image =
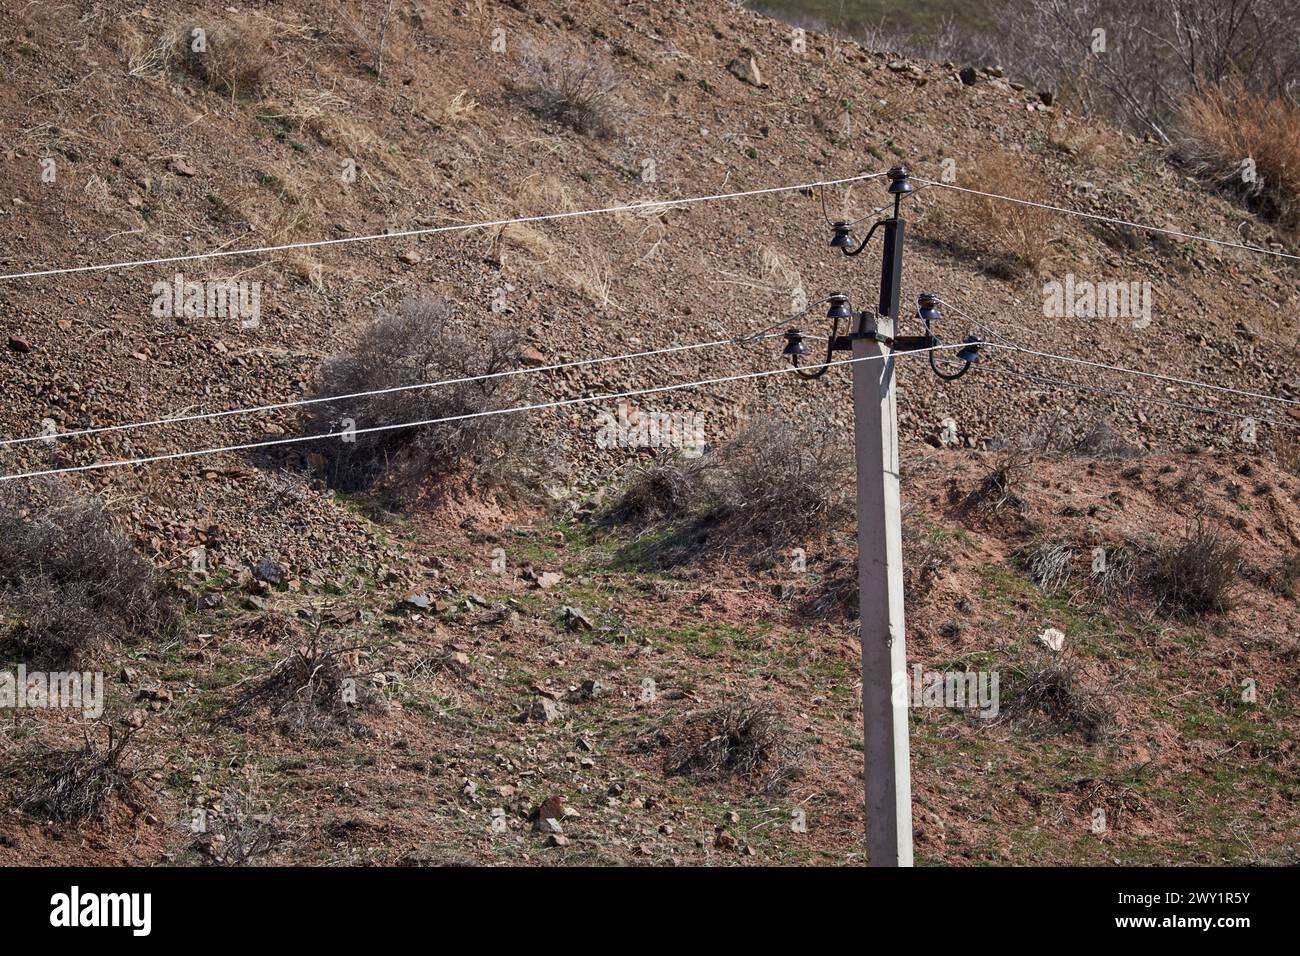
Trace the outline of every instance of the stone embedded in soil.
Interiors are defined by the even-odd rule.
[[[433,609],[434,603],[434,599],[432,595],[427,593],[413,593],[403,598],[395,610],[408,610],[427,611]]]
[[[563,579],[563,574],[556,572],[543,572],[537,576],[536,581],[537,587],[544,590],[553,587]]]
[[[571,606],[564,606],[559,609],[559,613],[568,631],[587,630],[592,630],[594,626],[592,622],[582,610]]]
[[[258,559],[253,568],[253,573],[256,579],[272,586],[280,584],[284,578],[284,569],[274,560],[268,556]]]
[[[537,696],[529,705],[519,719],[524,722],[550,723],[558,719],[560,715],[559,705],[546,697]]]
[[[529,345],[525,345],[520,348],[517,356],[519,363],[527,367],[539,367],[545,364],[547,360],[544,354],[535,347]]]
[[[755,59],[751,57],[737,57],[728,63],[727,70],[738,79],[747,84],[760,88],[766,87],[762,74]]]
[[[562,819],[566,813],[562,797],[557,794],[553,794],[542,801],[529,815],[529,820],[538,821],[550,818],[556,820]]]

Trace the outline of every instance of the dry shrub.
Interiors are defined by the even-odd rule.
[[[400,482],[425,476],[441,479],[472,465],[478,478],[505,483],[516,477],[532,446],[526,418],[521,414],[492,414],[442,421],[526,404],[527,394],[521,375],[502,375],[429,388],[419,388],[309,405],[305,423],[306,432],[345,431],[350,420],[355,430],[414,422],[437,422],[353,435],[316,444],[314,459],[334,484],[347,489],[363,489],[383,477]],[[443,299],[420,293],[403,300],[395,309],[383,309],[348,354],[328,360],[322,371],[319,391],[322,396],[344,395],[501,373],[517,368],[520,343],[517,333],[499,324],[478,333],[467,329],[464,322],[453,320],[451,305]]]
[[[674,456],[663,456],[636,469],[612,504],[600,514],[600,521],[607,524],[628,524],[643,527],[662,522],[678,521],[689,516],[698,505],[702,484],[700,460]]]
[[[658,547],[659,556],[670,561],[683,560],[700,552],[754,545],[770,550],[785,547],[828,529],[852,514],[852,458],[841,436],[830,427],[808,430],[779,419],[748,425],[730,440],[690,462],[660,460],[637,472],[614,503],[599,516],[601,522],[668,531]]]
[[[988,271],[1001,278],[1014,279],[1025,272],[1035,276],[1042,271],[1052,241],[1055,214],[1045,209],[991,199],[969,193],[952,191],[941,214],[955,247],[989,258]],[[999,154],[959,166],[956,185],[973,190],[1011,196],[1033,202],[1053,203],[1050,187],[1024,161],[1009,155]]]
[[[1182,100],[1179,110],[1182,138],[1176,148],[1176,156],[1202,178],[1244,199],[1252,208],[1292,230],[1300,228],[1300,105],[1280,95],[1269,96],[1247,90],[1240,81],[1234,80],[1218,87],[1211,86]]]
[[[769,420],[746,425],[735,437],[720,446],[707,464],[710,479],[706,486],[709,515],[730,540],[761,538],[775,545],[789,544],[849,516],[852,510],[851,485],[847,478],[854,473],[848,447],[831,428],[810,432],[784,420],[773,422]]]
[[[361,645],[326,647],[319,624],[306,639],[272,667],[271,671],[239,694],[223,710],[222,720],[238,723],[260,709],[268,710],[282,734],[294,737],[311,737],[321,741],[329,739],[335,731],[356,729],[354,714],[356,710],[377,703],[377,693],[368,681],[377,671],[361,671],[356,664]]]
[[[270,814],[259,811],[248,796],[236,791],[229,791],[204,809],[203,828],[194,836],[189,849],[202,862],[208,865],[226,867],[248,866],[265,857],[282,837]]]
[[[1012,448],[999,453],[989,471],[977,486],[961,500],[959,510],[963,515],[994,517],[1008,507],[1018,514],[1025,510],[1025,502],[1019,491],[1031,475],[1034,459],[1033,454],[1022,448]]]
[[[767,793],[775,792],[800,775],[803,755],[800,747],[779,713],[771,704],[744,697],[711,709],[689,713],[671,729],[659,732],[659,743],[668,748],[664,758],[664,771],[670,775],[686,775],[713,781],[737,778],[751,782]]]
[[[537,115],[563,124],[581,133],[603,137],[612,135],[628,120],[628,110],[620,95],[621,85],[613,69],[605,60],[576,44],[563,41],[545,45],[525,40],[518,59],[521,80],[518,91],[524,103]]]
[[[26,774],[29,778],[19,793],[18,804],[23,811],[39,819],[72,822],[81,820],[97,812],[114,794],[133,806],[138,806],[134,771],[123,765],[133,732],[109,729],[106,746],[99,746],[88,731],[81,746],[73,749],[46,751],[28,758],[27,765],[19,770],[19,776]]]
[[[184,625],[180,610],[160,572],[136,551],[98,498],[81,495],[53,479],[0,484],[0,598],[8,607],[15,622],[5,640],[6,648],[30,663],[53,668],[77,663],[93,646],[109,638],[127,642],[177,636]]]
[[[1167,542],[1157,548],[1148,556],[1147,581],[1161,608],[1192,617],[1213,613],[1223,613],[1230,608],[1239,582],[1242,557],[1240,546],[1235,542],[1227,540],[1217,528],[1202,515],[1189,525],[1181,541]]]
[[[253,16],[245,16],[214,24],[194,23],[182,30],[175,48],[182,67],[212,89],[234,97],[251,93],[257,89],[272,61],[270,46],[272,31],[266,20]],[[203,30],[204,49],[196,50],[195,30]]]
[[[1104,741],[1114,727],[1116,705],[1108,686],[1090,681],[1075,660],[1067,654],[1055,654],[1039,651],[1026,661],[1008,667],[999,690],[999,709],[1003,719],[1014,721],[1034,733],[1077,733],[1090,743]]]

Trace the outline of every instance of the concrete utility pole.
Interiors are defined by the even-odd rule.
[[[900,215],[902,198],[913,191],[906,168],[899,166],[888,170],[889,192],[893,197],[893,216],[876,221],[855,249],[852,222],[836,221],[831,246],[852,257],[864,252],[877,230],[883,227],[882,268],[878,309],[854,312],[845,293],[830,294],[827,318],[833,320],[823,364],[798,370],[808,351],[801,328],[787,329],[785,353],[805,380],[824,376],[835,352],[851,351],[858,490],[859,598],[863,699],[865,809],[868,858],[872,866],[909,866],[913,864],[907,678],[904,621],[899,463],[894,374],[896,352],[929,351],[931,371],[945,382],[960,378],[979,358],[979,340],[967,337],[956,356],[963,364],[957,372],[944,372],[934,361],[934,350],[941,347],[931,323],[941,318],[936,294],[920,294],[916,317],[925,331],[920,335],[900,335],[900,297],[905,224]],[[839,335],[840,321],[850,319],[849,334]]]
[[[908,710],[906,693],[895,694],[895,686],[906,687],[906,676],[899,457],[892,348],[899,308],[904,226],[897,207],[903,192],[896,192],[894,218],[885,222],[879,314],[860,313],[851,335],[853,359],[852,373],[856,447],[859,567],[858,571],[864,740],[865,805],[868,861],[871,866],[912,866],[913,860]],[[905,175],[891,183],[907,185]]]

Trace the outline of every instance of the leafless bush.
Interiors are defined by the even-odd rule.
[[[133,732],[116,732],[110,727],[106,746],[97,745],[88,731],[82,746],[69,750],[53,750],[32,757],[38,766],[19,768],[18,775],[30,778],[20,792],[18,803],[23,811],[38,818],[63,822],[74,822],[85,818],[100,809],[109,798],[116,795],[133,805],[137,803],[135,788],[135,773],[123,764]]]
[[[959,510],[966,515],[989,517],[997,515],[1006,507],[1020,513],[1025,509],[1025,503],[1019,491],[1030,475],[1033,463],[1033,455],[1021,448],[1012,448],[998,453],[990,470],[976,487],[966,494],[961,501]]]
[[[1080,437],[1074,443],[1070,451],[1080,456],[1102,458],[1120,458],[1131,457],[1141,450],[1129,443],[1117,432],[1108,418],[1099,416],[1091,422]]]
[[[664,771],[670,775],[688,775],[707,780],[739,778],[754,782],[765,792],[775,792],[800,774],[803,755],[792,733],[772,705],[746,697],[710,709],[688,713],[673,729],[662,732],[660,742],[668,747],[664,760]]]
[[[811,533],[828,527],[852,513],[852,486],[846,478],[854,473],[848,447],[831,428],[808,430],[785,421],[764,421],[747,425],[734,438],[720,446],[706,465],[708,474],[705,483],[708,517],[728,541],[755,537],[776,545],[791,543]]]
[[[1160,606],[1190,616],[1224,612],[1231,607],[1235,591],[1239,583],[1242,556],[1239,544],[1225,539],[1217,528],[1203,516],[1191,523],[1181,541],[1168,542],[1156,548],[1148,558],[1147,580]]]
[[[601,516],[603,523],[665,528],[670,532],[658,546],[658,556],[669,561],[683,559],[696,552],[756,544],[769,549],[785,546],[828,528],[851,514],[851,486],[845,478],[854,472],[847,448],[830,429],[808,431],[783,421],[765,421],[745,427],[730,440],[693,461],[660,461],[635,474],[623,492]]]
[[[312,458],[335,485],[347,489],[363,489],[383,477],[399,482],[423,477],[442,478],[473,464],[476,478],[506,481],[528,460],[530,434],[523,414],[484,414],[526,403],[527,394],[519,375],[502,375],[428,388],[416,388],[308,405],[306,431],[360,432],[315,445]],[[520,340],[515,332],[498,327],[472,333],[454,319],[448,301],[427,295],[413,295],[393,309],[382,310],[348,354],[328,360],[321,373],[320,395],[344,395],[501,373],[517,367]],[[435,422],[366,433],[365,429],[411,422]]]
[[[1067,654],[1036,652],[1029,660],[1009,667],[1001,684],[999,706],[1002,718],[1019,724],[1036,733],[1077,733],[1090,743],[1103,741],[1114,727],[1115,703],[1108,688],[1088,680],[1075,660]]]
[[[74,663],[94,645],[106,639],[133,640],[176,636],[184,622],[163,576],[133,548],[127,536],[117,528],[100,499],[77,494],[64,484],[50,480],[0,484],[0,597],[16,621],[5,642],[22,658],[37,665],[55,667]]]
[[[215,805],[203,809],[197,819],[203,822],[191,843],[191,849],[203,861],[213,866],[236,867],[252,865],[269,853],[281,836],[269,813],[259,812],[246,794],[232,791],[225,793]]]
[[[266,21],[253,15],[215,23],[195,23],[182,30],[177,40],[177,54],[184,69],[213,89],[231,96],[246,95],[256,90],[272,61],[270,50],[271,29]]]
[[[702,467],[699,459],[690,459],[677,455],[666,455],[636,469],[611,506],[604,510],[600,517],[603,524],[626,524],[643,527],[666,521],[676,521],[688,517],[698,505],[703,485]]]
[[[273,666],[270,673],[256,681],[232,700],[223,712],[223,720],[239,722],[260,708],[265,708],[276,721],[280,730],[290,736],[309,736],[325,739],[334,731],[352,729],[355,709],[374,703],[376,695],[368,680],[376,671],[362,672],[356,663],[361,645],[327,648],[317,625],[302,643]]]
[[[1300,60],[1294,40],[1300,28],[1300,10],[1288,0],[1008,0],[998,21],[1005,63],[1015,64],[1021,77],[1044,89],[1072,88],[1077,98],[1063,105],[1111,118],[1135,131],[1148,133],[1165,145],[1172,141],[1178,102],[1187,94],[1200,94],[1240,77],[1246,88],[1268,97],[1294,96],[1300,82]]]
[[[518,91],[526,105],[541,117],[562,123],[579,132],[603,137],[613,134],[627,121],[627,108],[620,94],[621,85],[612,67],[597,55],[574,44],[562,42],[545,45],[525,40],[518,59],[521,78]]]

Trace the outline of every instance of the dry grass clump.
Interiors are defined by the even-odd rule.
[[[704,780],[719,781],[736,778],[750,782],[766,793],[776,792],[801,774],[803,754],[793,734],[779,713],[770,703],[743,697],[714,708],[689,713],[672,728],[659,733],[659,743],[667,748],[663,765],[667,775],[685,775]]]
[[[1002,718],[1019,724],[1034,733],[1051,734],[1079,733],[1089,744],[1105,740],[1113,730],[1116,708],[1112,693],[1107,686],[1090,680],[1070,655],[1038,651],[1026,661],[1009,667],[1000,683],[999,707]]]
[[[99,810],[115,794],[133,806],[137,804],[135,772],[125,766],[124,759],[132,737],[132,731],[121,732],[109,727],[106,746],[100,746],[87,733],[81,746],[73,749],[47,751],[29,759],[29,766],[19,769],[17,776],[29,778],[18,794],[18,805],[22,811],[39,819],[69,822],[82,820]]]
[[[1239,81],[1230,81],[1222,86],[1209,86],[1183,100],[1179,108],[1182,138],[1175,148],[1176,155],[1198,175],[1246,201],[1248,205],[1292,231],[1300,227],[1300,105],[1281,96],[1269,96],[1247,90]]]
[[[184,626],[180,610],[162,574],[136,551],[98,498],[78,494],[62,483],[50,479],[0,485],[0,600],[7,607],[12,624],[3,640],[6,652],[33,664],[53,668],[75,664],[94,647],[109,638],[126,642],[177,636]]]
[[[503,483],[517,477],[533,446],[526,418],[521,414],[479,414],[526,404],[527,393],[521,376],[509,375],[308,405],[304,432],[342,432],[414,422],[435,422],[360,434],[349,434],[315,445],[314,458],[334,485],[348,489],[366,488],[381,478],[398,482],[427,477],[440,479],[473,466],[476,478]],[[499,324],[477,333],[455,319],[447,300],[419,293],[402,301],[395,309],[383,309],[347,354],[330,359],[322,370],[319,392],[322,396],[343,395],[500,373],[517,368],[520,340],[517,333]]]
[[[213,23],[193,23],[182,30],[176,39],[175,54],[182,68],[214,90],[235,97],[252,93],[259,87],[273,59],[270,46],[273,31],[270,23],[262,18],[251,16],[237,16],[229,20]]]
[[[1219,530],[1203,516],[1191,523],[1181,541],[1166,542],[1155,549],[1147,558],[1147,581],[1161,609],[1192,617],[1215,613],[1223,613],[1231,608],[1241,575],[1242,553],[1238,544],[1225,538]]]
[[[1119,546],[1106,548],[1103,568],[1091,571],[1091,582],[1094,588],[1097,602],[1104,607],[1126,599],[1129,595],[1129,587],[1137,574],[1138,566],[1137,557],[1133,550],[1126,546]]]
[[[1021,548],[1014,557],[1032,581],[1048,594],[1064,590],[1072,577],[1073,543],[1067,539],[1038,539]]]
[[[558,122],[581,133],[602,137],[612,135],[628,121],[628,109],[621,96],[622,85],[612,67],[604,60],[580,46],[566,42],[544,44],[524,40],[518,60],[520,80],[516,89],[524,103],[540,117]]]
[[[968,193],[949,191],[939,217],[947,224],[953,247],[976,253],[989,260],[986,268],[997,277],[1012,279],[1024,274],[1039,275],[1046,263],[1055,228],[1054,214],[1047,209],[1004,202]],[[1045,203],[1054,202],[1050,188],[1027,163],[1013,156],[998,154],[958,166],[956,185],[970,189]]]

